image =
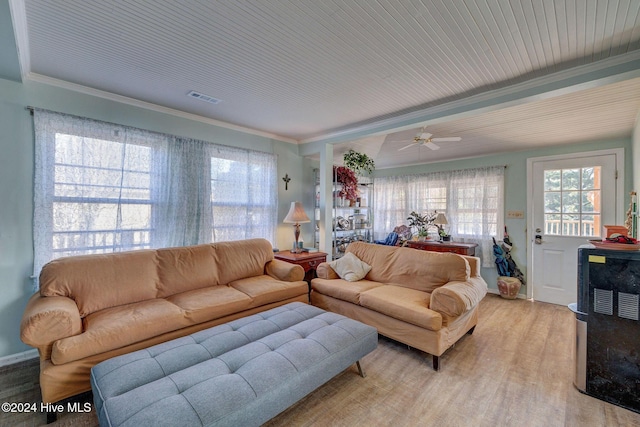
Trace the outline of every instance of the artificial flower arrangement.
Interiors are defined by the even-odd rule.
[[[334,175],[338,183],[342,184],[342,187],[338,195],[348,200],[354,201],[359,197],[358,181],[357,177],[354,171],[344,166],[334,166]]]
[[[418,237],[427,237],[428,233],[428,227],[432,226],[437,214],[435,211],[431,214],[430,213],[420,214],[416,211],[412,211],[407,219],[409,223],[409,227],[416,230]]]

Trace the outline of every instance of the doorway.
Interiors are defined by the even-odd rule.
[[[548,157],[527,159],[527,180],[529,189],[527,199],[529,217],[527,234],[529,241],[527,280],[527,297],[539,301],[563,305],[577,301],[577,249],[592,239],[603,239],[603,225],[623,224],[623,181],[624,149],[616,149]]]

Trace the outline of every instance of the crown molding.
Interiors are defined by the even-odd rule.
[[[34,73],[29,72],[23,79],[25,81],[40,83],[111,101],[149,110],[178,117],[203,123],[245,133],[289,143],[298,145],[297,140],[266,132],[233,124],[218,120],[170,108],[128,97],[97,89]]]

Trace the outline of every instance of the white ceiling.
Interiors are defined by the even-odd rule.
[[[10,0],[23,78],[101,91],[219,121],[294,142],[324,141],[340,142],[357,140],[354,145],[374,155],[378,167],[460,158],[554,144],[630,136],[640,99],[640,0],[624,0],[244,0],[234,1],[80,0]],[[462,136],[460,143],[443,143],[438,151],[415,147],[398,153],[397,149],[407,143],[390,141],[410,139],[425,122],[433,136]],[[192,90],[223,100],[214,106],[186,96]],[[401,134],[386,135],[400,128]],[[346,151],[348,144],[335,150]]]

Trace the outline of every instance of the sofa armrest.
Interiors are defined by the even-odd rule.
[[[38,292],[31,297],[26,305],[20,326],[20,336],[22,341],[26,344],[39,348],[50,346],[54,342],[60,339],[80,334],[82,333],[82,322],[76,302],[68,297],[58,296],[51,296],[43,297]]]
[[[429,308],[435,311],[451,317],[457,317],[467,312],[477,305],[487,293],[487,283],[480,277],[472,277],[467,281],[456,281],[450,282],[436,289],[432,293]]]
[[[470,277],[474,278],[475,277],[481,277],[480,274],[481,263],[479,257],[462,255],[467,261],[470,267]]]
[[[273,259],[265,264],[265,270],[266,274],[278,280],[291,282],[304,280],[305,274],[304,268],[301,266],[277,259]]]
[[[340,279],[340,276],[330,267],[329,263],[325,262],[323,262],[318,265],[316,269],[316,273],[318,278],[325,279]]]

